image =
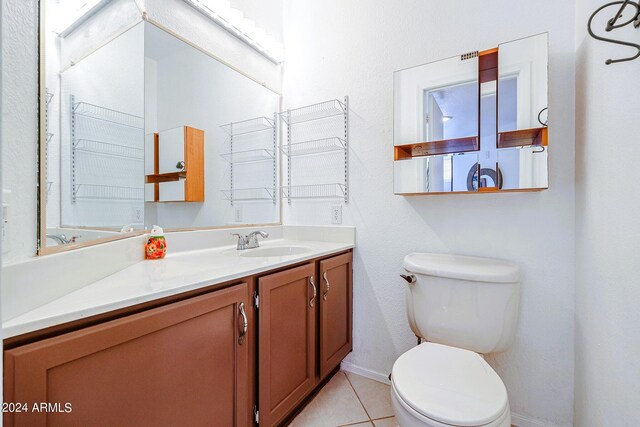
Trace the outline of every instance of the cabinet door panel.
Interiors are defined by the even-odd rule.
[[[352,349],[352,253],[347,253],[320,262],[320,278],[321,283],[318,290],[319,294],[320,320],[320,373],[322,379],[333,370]]]
[[[185,161],[185,127],[181,126],[176,128],[170,129],[159,133],[159,146],[158,150],[159,164],[159,173],[161,174],[178,172],[182,170],[182,168],[178,168],[177,163]]]
[[[313,289],[312,284],[314,269],[313,263],[260,278],[259,283],[260,306],[259,311],[259,388],[260,425],[277,425],[315,386],[315,319],[317,296],[312,307]]]
[[[246,402],[248,395],[248,343],[239,341],[243,324],[239,309],[241,303],[247,305],[247,285],[237,286],[123,318],[10,350],[5,352],[5,399],[14,402],[47,402],[72,403],[71,413],[43,413],[5,414],[4,423],[8,426],[59,426],[82,425],[101,426],[136,425],[172,426],[179,425],[202,426],[217,426],[248,425]]]

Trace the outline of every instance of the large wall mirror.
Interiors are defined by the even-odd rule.
[[[544,190],[548,187],[548,139],[547,116],[548,94],[548,34],[541,34],[501,44],[498,48],[464,54],[451,58],[398,71],[394,75],[394,193],[404,195]]]
[[[92,2],[43,0],[44,47],[41,51],[42,107],[40,163],[40,253],[47,253],[120,238],[139,233],[155,224],[172,230],[280,223],[278,138],[275,114],[281,108],[281,95],[184,40],[142,19],[134,0],[101,1],[89,8],[81,6]]]

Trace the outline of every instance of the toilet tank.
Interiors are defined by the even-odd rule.
[[[482,353],[504,352],[511,344],[514,338],[518,320],[520,288],[520,269],[515,263],[501,260],[445,254],[413,253],[405,257],[403,266],[408,275],[415,276],[415,282],[407,285],[406,296],[408,319],[414,334],[429,341]]]

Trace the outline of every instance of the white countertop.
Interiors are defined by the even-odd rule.
[[[181,252],[167,255],[166,259],[140,261],[109,276],[67,294],[50,302],[4,322],[3,327],[3,338],[10,337],[56,325],[123,308],[196,289],[245,277],[353,248],[354,243],[317,241],[282,239],[268,240],[261,244],[261,249],[277,246],[301,246],[311,249],[307,252],[298,255],[263,257],[248,257],[240,255],[253,250],[237,251],[234,246],[221,246],[215,248]]]

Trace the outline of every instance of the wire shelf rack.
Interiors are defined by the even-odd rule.
[[[228,135],[236,136],[269,130],[273,130],[275,126],[275,121],[266,117],[259,117],[251,119],[230,123],[220,126]]]
[[[303,107],[288,110],[280,113],[280,117],[286,124],[290,125],[342,115],[346,114],[347,110],[347,104],[335,99]]]
[[[289,200],[294,199],[346,199],[347,193],[345,185],[340,183],[333,183],[331,184],[321,184],[305,185],[285,186],[281,187],[281,196]]]
[[[275,202],[276,197],[276,193],[273,188],[261,187],[257,188],[231,189],[225,190],[221,190],[224,196],[225,200],[232,201],[270,201]]]
[[[108,108],[85,102],[77,102],[72,105],[73,113],[77,116],[84,117],[103,121],[118,125],[131,127],[139,129],[144,129],[144,118],[142,117]]]
[[[342,151],[346,150],[346,144],[344,139],[337,137],[331,137],[329,138],[325,138],[289,144],[282,146],[281,149],[284,155],[291,157],[310,155],[325,153],[336,151]]]
[[[144,199],[144,187],[129,187],[89,184],[76,184],[73,188],[73,197],[78,200],[104,200],[139,201]]]
[[[46,140],[47,145],[52,139],[54,135],[53,133],[47,132],[45,136]]]
[[[134,159],[142,161],[144,158],[144,149],[142,148],[100,141],[85,139],[77,139],[74,147],[76,151],[81,152],[112,157],[119,157],[129,159]]]
[[[46,93],[46,106],[48,107],[54,96],[55,95],[47,90]]]
[[[253,150],[249,150],[233,152],[221,154],[221,157],[228,162],[237,164],[242,163],[247,163],[265,161],[271,161],[275,158],[275,154],[273,150],[265,149],[255,149]]]

